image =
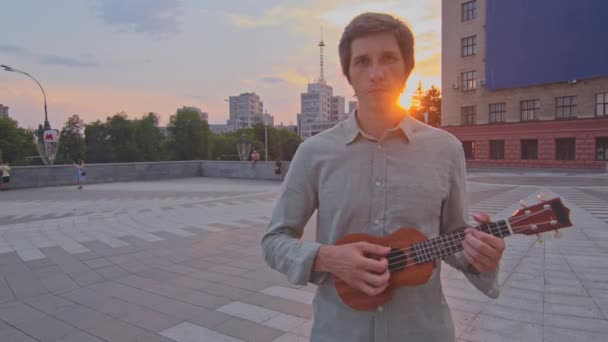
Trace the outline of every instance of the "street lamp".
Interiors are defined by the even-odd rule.
[[[41,158],[45,164],[53,164],[56,155],[58,150],[58,145],[59,131],[51,129],[48,119],[46,96],[45,92],[41,84],[31,75],[25,72],[6,65],[0,65],[0,67],[9,72],[13,72],[25,75],[35,81],[40,88],[43,94],[45,119],[43,128],[40,125],[36,135],[37,139],[35,139],[37,148]]]
[[[251,141],[245,137],[245,134],[243,133],[237,142],[237,150],[240,160],[243,161],[247,160],[249,156],[251,145]]]
[[[47,130],[51,129],[50,122],[49,124],[48,117],[46,98],[46,95],[43,88],[39,82],[32,76],[29,74],[25,72],[11,67],[6,65],[0,65],[0,67],[4,69],[6,71],[18,73],[25,75],[29,77],[37,83],[41,90],[43,94],[44,104],[45,120],[44,125],[44,129]]]

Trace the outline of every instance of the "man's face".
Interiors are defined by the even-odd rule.
[[[385,107],[396,104],[404,88],[407,77],[405,70],[404,61],[394,35],[388,32],[369,35],[354,39],[351,45],[351,57],[349,73],[351,84],[359,101],[362,106]]]

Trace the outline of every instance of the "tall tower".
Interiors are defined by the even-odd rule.
[[[321,39],[318,45],[320,49],[320,78],[319,78],[317,83],[323,84],[327,84],[324,78],[324,67],[323,52],[325,44],[324,45],[322,26],[321,28]]]

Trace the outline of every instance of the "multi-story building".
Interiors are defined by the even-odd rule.
[[[356,108],[357,110],[357,101],[349,101],[348,113],[352,113]]]
[[[253,93],[243,93],[237,96],[230,96],[228,101],[229,103],[229,118],[227,125],[231,127],[231,130],[236,130],[244,128],[251,128],[255,123],[255,119],[256,115],[263,115],[263,103],[260,98],[256,93],[252,92]]]
[[[333,88],[327,84],[324,78],[323,67],[323,48],[325,45],[322,38],[318,45],[320,48],[320,77],[316,82],[308,84],[307,92],[301,94],[301,112],[297,115],[298,125],[298,134],[302,139],[306,139],[332,127],[339,122],[346,118],[344,96],[333,96]]]
[[[255,116],[254,120],[254,124],[260,123],[267,126],[273,127],[274,125],[274,116],[270,115],[267,111],[263,114],[259,114]]]
[[[224,124],[209,124],[209,128],[211,132],[218,134],[221,134],[231,132],[231,130],[229,126]]]
[[[596,40],[601,34],[596,29],[604,26],[605,15],[608,11],[608,1],[592,0],[586,2],[542,0],[442,0],[442,128],[452,133],[462,141],[468,164],[472,166],[574,168],[605,169],[608,163],[608,57],[608,45]]]
[[[0,117],[7,118],[9,117],[9,107],[2,104],[0,104]]]

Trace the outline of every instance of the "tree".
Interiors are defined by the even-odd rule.
[[[428,124],[435,127],[439,127],[441,124],[441,93],[439,89],[435,86],[431,86],[430,88],[424,95],[421,102],[423,110],[428,113]]]
[[[18,123],[10,118],[0,118],[0,148],[3,160],[11,162],[16,165],[21,165],[32,164],[31,159],[26,159],[26,157],[33,157],[38,155],[34,142],[34,135],[31,131],[18,127]]]
[[[177,160],[187,160],[206,159],[208,155],[209,131],[208,123],[200,117],[199,113],[193,110],[185,108],[177,110],[176,114],[171,116],[168,128],[171,135],[169,146],[172,159]]]
[[[133,121],[135,132],[135,143],[141,155],[141,159],[148,161],[155,161],[164,159],[164,154],[162,150],[164,138],[161,133],[158,126],[158,116],[154,113],[151,112],[141,118]]]
[[[85,125],[85,134],[86,158],[87,162],[98,163],[110,162],[114,161],[112,154],[112,147],[109,141],[109,134],[105,123],[98,120],[96,121]]]
[[[419,80],[417,88],[412,97],[412,100],[410,108],[408,110],[409,115],[419,120],[424,122],[423,116],[422,99],[424,95],[424,92],[421,81]]]
[[[107,118],[105,126],[106,125],[113,157],[112,160],[118,162],[122,162],[143,161],[143,158],[135,141],[135,126],[132,121],[128,119],[126,113],[118,113],[113,116]]]
[[[57,160],[64,163],[74,162],[85,158],[86,147],[83,135],[84,122],[80,118],[78,115],[74,115],[69,117],[61,131],[60,135]]]

